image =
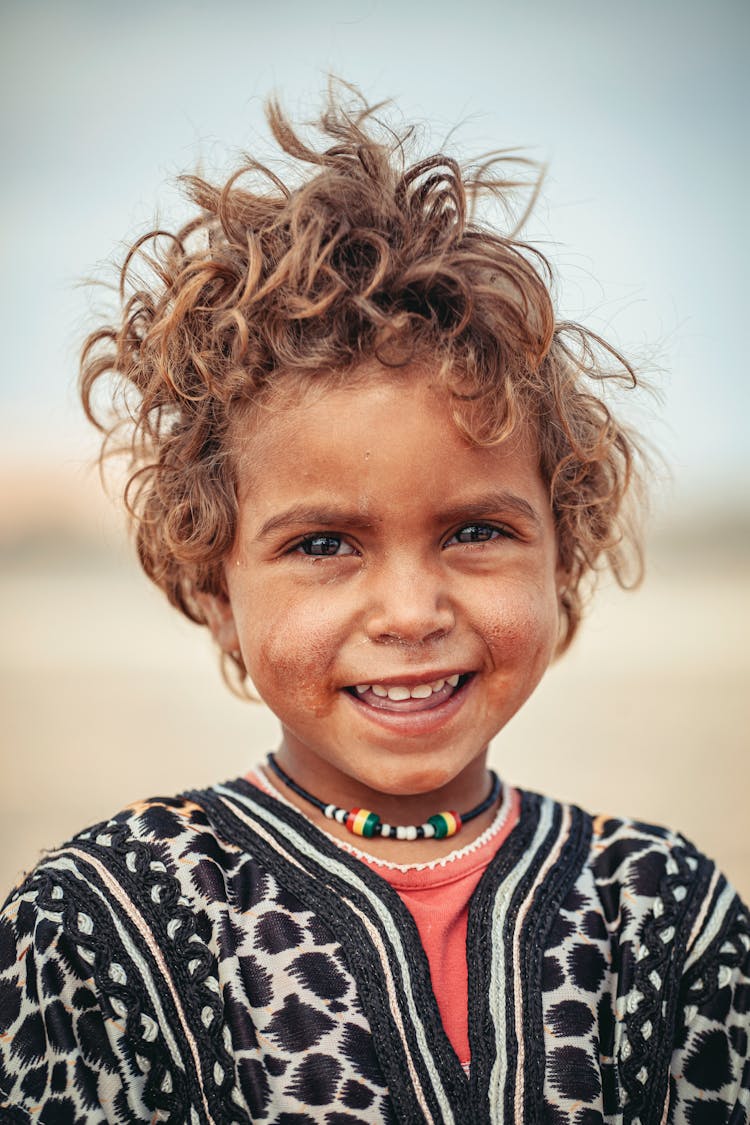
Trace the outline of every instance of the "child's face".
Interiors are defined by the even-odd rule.
[[[551,659],[559,632],[556,540],[548,498],[531,444],[520,440],[495,448],[472,447],[459,433],[450,416],[447,394],[432,387],[427,377],[413,372],[396,376],[383,373],[359,386],[329,391],[266,415],[239,439],[239,516],[235,548],[226,568],[228,602],[212,599],[209,614],[215,635],[227,650],[240,649],[252,683],[283,724],[285,763],[296,779],[329,801],[357,795],[362,786],[392,795],[423,794],[456,783],[460,790],[473,771],[482,771],[488,741],[507,723],[535,688]]]

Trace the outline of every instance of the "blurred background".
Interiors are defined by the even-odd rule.
[[[665,457],[656,478],[648,578],[637,594],[602,588],[578,642],[493,745],[493,762],[506,779],[600,810],[677,826],[716,859],[745,897],[750,899],[750,843],[744,827],[750,793],[750,654],[750,535],[747,348],[748,49],[750,10],[744,0],[631,0],[627,5],[599,0],[466,0],[461,4],[368,0],[112,3],[5,0],[0,10],[1,198],[0,313],[4,354],[0,377],[0,897],[44,849],[139,797],[181,790],[244,772],[276,743],[276,721],[260,706],[238,702],[224,688],[208,637],[172,612],[138,572],[118,510],[103,498],[93,463],[97,443],[82,421],[74,387],[81,339],[113,299],[107,289],[82,285],[87,277],[108,281],[127,244],[157,221],[172,225],[186,216],[173,180],[186,169],[222,174],[240,151],[269,152],[261,106],[275,92],[299,121],[315,116],[329,70],[358,85],[371,101],[393,97],[398,120],[427,122],[425,145],[471,156],[499,147],[518,147],[549,166],[544,195],[525,232],[557,267],[560,311],[605,334],[647,371],[660,393],[632,413]]]

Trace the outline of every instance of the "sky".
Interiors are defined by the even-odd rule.
[[[80,415],[75,389],[77,350],[106,294],[82,283],[89,276],[112,278],[106,267],[157,218],[168,223],[185,216],[174,178],[199,164],[207,173],[228,168],[241,149],[268,154],[263,99],[277,93],[294,118],[309,121],[319,108],[329,71],[357,84],[370,101],[393,98],[397,120],[426,122],[432,145],[468,158],[491,149],[517,147],[548,166],[544,195],[526,231],[558,269],[559,312],[602,332],[640,363],[660,392],[636,415],[669,463],[676,498],[747,495],[750,464],[746,344],[749,244],[746,196],[750,174],[748,84],[744,74],[750,43],[750,5],[732,0],[630,0],[627,4],[595,0],[466,0],[462,4],[395,0],[159,1],[3,0],[0,19],[0,129],[2,220],[0,251],[0,320],[5,346],[0,378],[0,458],[45,465],[89,455],[94,448]]]

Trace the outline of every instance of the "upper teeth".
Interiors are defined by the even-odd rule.
[[[394,701],[402,701],[410,698],[421,699],[429,698],[431,694],[439,691],[447,684],[452,687],[457,687],[460,677],[458,673],[430,683],[418,684],[411,687],[403,685],[395,685],[387,687],[376,684],[357,684],[355,689],[359,694],[363,694],[370,690],[377,696],[382,698],[386,697]]]

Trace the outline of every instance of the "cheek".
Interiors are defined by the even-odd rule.
[[[276,711],[291,704],[294,700],[317,713],[325,700],[330,700],[329,686],[336,657],[340,647],[340,636],[329,615],[316,610],[315,605],[307,602],[301,605],[286,604],[276,605],[266,600],[255,621],[243,629],[243,649],[247,668],[251,679],[266,702]]]
[[[550,662],[557,641],[559,622],[557,603],[554,593],[543,589],[519,590],[512,594],[506,589],[503,596],[483,609],[483,633],[499,667],[526,662],[530,674],[541,674]]]

